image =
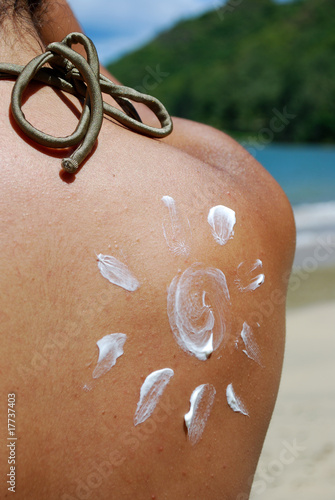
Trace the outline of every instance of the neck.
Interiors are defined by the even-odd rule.
[[[13,21],[5,19],[1,26],[0,43],[0,62],[5,62],[23,65],[27,64],[31,59],[43,51],[43,44],[34,28],[25,29]]]

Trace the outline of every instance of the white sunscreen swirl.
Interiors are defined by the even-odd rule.
[[[265,275],[259,272],[263,265],[261,260],[259,259],[251,263],[249,262],[241,262],[237,269],[237,277],[235,280],[235,282],[240,291],[243,292],[253,291],[263,284],[265,280]]]
[[[126,265],[121,262],[112,256],[104,255],[100,254],[97,256],[98,260],[98,266],[102,276],[112,283],[125,289],[129,291],[135,291],[140,285],[139,281],[135,278]]]
[[[190,237],[190,228],[188,219],[182,215],[176,206],[175,200],[169,196],[163,196],[162,200],[164,204],[168,209],[169,215],[163,223],[163,234],[170,251],[176,255],[182,255],[186,256],[189,255],[190,247],[188,240]]]
[[[155,371],[148,375],[143,384],[140,391],[140,400],[139,400],[134,418],[134,424],[135,426],[143,422],[151,416],[156,407],[159,400],[171,378],[173,377],[174,371],[169,368],[159,370]]]
[[[122,333],[117,333],[113,334],[107,335],[101,339],[97,341],[97,345],[99,349],[99,356],[97,364],[93,372],[93,378],[95,379],[100,377],[106,373],[115,365],[117,360],[123,353],[123,347],[126,340],[126,335]]]
[[[206,360],[214,350],[218,348],[223,339],[229,323],[230,311],[230,296],[225,276],[221,270],[205,266],[199,263],[195,263],[191,266],[181,275],[174,278],[168,289],[167,310],[171,329],[180,347],[185,351],[195,356],[200,360]]]
[[[213,385],[209,384],[202,384],[195,389],[192,394],[190,400],[190,410],[184,417],[185,424],[187,428],[189,439],[192,445],[196,444],[200,439],[202,435],[213,405],[216,391]]]
[[[249,415],[245,407],[240,398],[237,397],[234,391],[232,384],[227,385],[226,394],[228,404],[233,411],[235,412],[239,412],[247,416],[249,416]]]
[[[244,321],[241,336],[245,346],[245,348],[243,351],[247,356],[261,366],[262,366],[261,361],[261,356],[259,347],[255,340],[253,336],[253,332],[250,326]]]
[[[234,232],[234,227],[236,223],[236,216],[235,211],[227,207],[222,205],[218,205],[210,209],[207,220],[210,225],[212,229],[212,233],[215,241],[221,245],[225,245],[229,239],[233,238]]]

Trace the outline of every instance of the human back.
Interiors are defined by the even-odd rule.
[[[8,118],[11,82],[1,82],[1,206],[2,233],[1,256],[2,280],[1,388],[17,395],[18,498],[174,499],[191,498],[204,499],[247,498],[253,475],[274,404],[280,376],[284,344],[286,282],[292,259],[294,231],[289,204],[277,184],[248,153],[221,132],[175,118],[175,131],[168,141],[148,139],[105,119],[95,149],[76,176],[60,175],[60,154],[35,146],[17,131]],[[205,362],[181,348],[173,332],[167,304],[172,282],[197,266],[202,270],[215,269],[224,274],[229,292],[224,311],[225,330],[222,342]],[[25,103],[25,114],[35,125],[56,135],[68,135],[76,125],[75,99],[71,105],[51,89],[42,89]],[[183,422],[193,390],[201,384],[211,384],[217,393],[201,438],[192,446]],[[143,382],[150,373],[167,367],[175,371],[150,418],[134,427],[134,417]],[[126,334],[123,354],[106,374],[94,380],[92,374],[98,360],[97,340],[114,333]],[[129,291],[103,278],[98,266],[99,254],[114,257],[127,266],[139,283],[137,290]],[[208,217],[210,209],[219,206],[230,208],[237,215],[232,237],[223,246],[216,241]],[[265,281],[253,291],[241,291],[238,268],[242,262],[254,262],[261,259]],[[253,328],[260,354],[259,363],[245,355],[240,335],[245,321]],[[233,411],[227,402],[226,389],[232,383],[248,411],[249,416]],[[179,227],[176,238],[171,240],[170,213],[163,197],[174,199]],[[203,303],[216,311],[208,296]],[[183,245],[174,251],[180,235]]]

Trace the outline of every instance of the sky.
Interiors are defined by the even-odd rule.
[[[181,19],[198,15],[208,10],[218,9],[224,4],[224,0],[121,0],[117,2],[113,0],[67,0],[85,32],[93,41],[96,45],[101,62],[105,64],[143,45],[154,37],[161,31],[170,27]],[[229,0],[237,9],[241,0]]]

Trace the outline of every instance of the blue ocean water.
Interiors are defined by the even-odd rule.
[[[309,203],[317,203],[329,201],[335,201],[335,146],[301,145],[269,145],[262,150],[257,152],[256,159],[266,168],[282,187],[289,199],[292,205],[297,205]]]
[[[261,151],[257,151],[256,159],[266,168],[282,187],[293,206],[297,230],[297,247],[295,263],[295,267],[306,267],[314,262],[318,265],[335,265],[335,146],[301,145],[297,146],[287,145],[269,145]],[[321,261],[319,249],[326,248],[326,257]]]

